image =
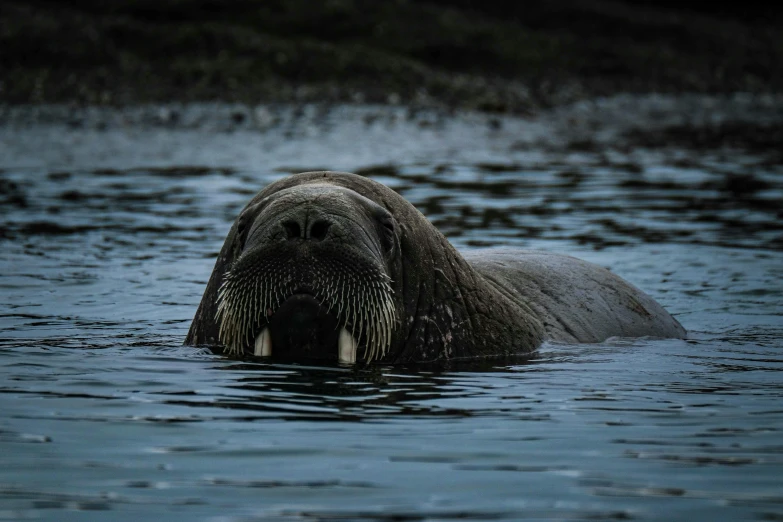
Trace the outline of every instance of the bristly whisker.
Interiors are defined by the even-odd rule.
[[[396,316],[392,281],[382,268],[367,262],[347,262],[341,259],[333,258],[295,265],[282,256],[267,256],[250,260],[240,258],[225,275],[219,290],[216,320],[219,326],[219,338],[228,354],[239,355],[269,321],[272,314],[294,293],[302,292],[311,293],[329,313],[335,308],[339,326],[348,329],[356,340],[364,341],[364,361],[369,362],[383,357],[389,349]]]

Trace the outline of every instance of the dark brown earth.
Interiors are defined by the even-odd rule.
[[[520,113],[582,99],[619,93],[781,93],[783,47],[780,10],[753,2],[720,8],[701,3],[556,0],[533,2],[450,0],[410,1],[204,0],[7,0],[0,5],[0,103],[65,103],[122,105],[153,102],[221,101],[251,103],[304,101],[408,103],[414,105]]]

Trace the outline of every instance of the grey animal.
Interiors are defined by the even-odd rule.
[[[565,255],[519,249],[487,249],[461,254],[415,207],[385,185],[354,174],[335,172],[308,172],[282,179],[264,188],[244,207],[228,234],[184,343],[191,345],[222,346],[228,356],[252,355],[290,360],[321,359],[350,364],[358,362],[407,363],[532,353],[545,341],[572,343],[597,343],[611,337],[637,337],[682,338],[687,333],[675,319],[648,295],[602,267]]]

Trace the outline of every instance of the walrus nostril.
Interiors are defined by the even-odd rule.
[[[314,222],[310,229],[309,238],[319,241],[324,240],[330,227],[330,222],[319,220]]]
[[[288,241],[292,239],[297,239],[301,237],[301,230],[299,224],[293,221],[285,221],[282,225],[286,233]]]

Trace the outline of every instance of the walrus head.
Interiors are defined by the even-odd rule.
[[[361,358],[368,362],[383,357],[389,349],[397,317],[390,267],[399,250],[398,225],[390,212],[372,201],[349,189],[326,184],[292,186],[265,198],[245,209],[238,219],[234,247],[234,261],[225,273],[218,293],[216,319],[219,326],[219,339],[229,353],[279,357],[331,359],[351,363],[357,361],[357,348],[363,347]]]

